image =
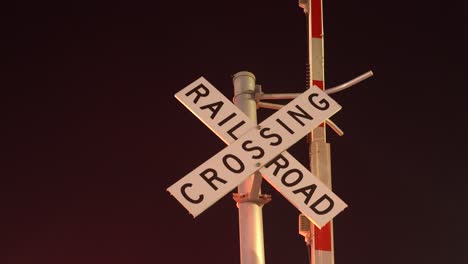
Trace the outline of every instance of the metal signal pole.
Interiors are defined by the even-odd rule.
[[[323,35],[323,23],[322,0],[300,0],[299,5],[303,8],[307,18],[308,57],[308,61],[307,84],[309,89],[311,85],[315,85],[324,90],[325,86],[324,79],[324,58]],[[331,189],[331,171],[330,144],[326,142],[326,126],[324,122],[323,124],[313,130],[309,136],[309,156],[311,172],[314,174]],[[333,237],[333,231],[332,222],[330,222],[320,229],[311,224],[310,245],[310,250],[311,264],[334,264]]]
[[[265,264],[262,210],[263,205],[269,201],[269,196],[261,195],[260,187],[262,180],[262,176],[257,172],[238,186],[238,193],[234,195],[239,211],[239,227],[240,249],[240,256],[241,264]],[[234,104],[252,120],[257,124],[257,107],[255,97],[255,76],[249,72],[243,71],[234,75],[233,79],[234,89]]]

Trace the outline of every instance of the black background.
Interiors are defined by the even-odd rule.
[[[244,70],[253,72],[266,93],[299,92],[305,89],[306,36],[305,17],[297,2],[291,0],[259,1],[255,0],[213,1],[191,1],[33,2],[19,2],[2,8],[2,84],[1,109],[2,153],[0,205],[0,263],[11,264],[36,263],[239,263],[237,209],[229,194],[194,220],[165,189],[223,148],[224,144],[173,97],[175,93],[202,75],[230,99],[233,91],[231,75]],[[414,2],[366,1],[324,1],[325,75],[327,87],[335,86],[371,69],[376,75],[351,89],[332,96],[344,107],[333,119],[346,133],[341,138],[329,131],[332,154],[333,190],[350,206],[335,218],[335,263],[467,263],[466,132],[466,24],[462,16],[467,4],[460,2]],[[303,238],[297,234],[297,210],[265,182],[264,192],[273,195],[273,201],[263,208],[266,263],[306,263],[307,253]],[[306,144],[304,139],[289,151],[307,165]],[[261,120],[271,114],[272,110],[260,109]]]

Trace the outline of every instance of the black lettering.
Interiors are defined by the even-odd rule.
[[[270,142],[270,145],[273,146],[277,146],[281,144],[282,142],[282,137],[276,133],[268,134],[264,133],[267,131],[270,131],[270,128],[262,128],[260,131],[260,135],[261,137],[266,139],[271,138],[276,138],[276,141],[274,142]]]
[[[245,124],[245,121],[241,121],[229,130],[226,132],[235,140],[237,140],[238,138],[232,133],[240,127]]]
[[[277,176],[278,173],[281,168],[287,168],[289,165],[289,161],[285,159],[283,155],[280,155],[275,158],[275,159],[268,163],[265,167],[269,167],[273,164],[277,165],[273,173],[274,176]],[[279,160],[282,160],[283,162],[283,164],[280,164]]]
[[[227,168],[232,172],[236,173],[240,173],[244,171],[245,167],[241,160],[239,158],[232,154],[228,154],[224,156],[222,161],[226,168]],[[236,161],[238,164],[239,168],[237,169],[234,168],[229,164],[228,159],[232,159]]]
[[[314,98],[320,95],[317,95],[319,94],[313,93],[308,97],[310,103],[316,108],[320,110],[324,110],[328,109],[330,105],[328,101],[325,99],[321,99],[318,103],[322,105],[318,105],[315,101],[314,103],[313,97]]]
[[[231,114],[224,119],[220,122],[219,121],[218,125],[221,126],[223,125],[237,115],[236,113],[233,113]]]
[[[193,184],[189,183],[185,183],[187,184],[182,185],[180,190],[182,194],[183,197],[188,201],[194,204],[198,204],[203,201],[204,197],[201,193],[197,199],[193,199],[186,193],[186,189],[190,187],[192,187]]]
[[[276,119],[277,122],[291,134],[294,134],[294,131],[289,128],[286,124],[279,119]]]
[[[209,168],[199,174],[214,190],[217,190],[219,188],[212,182],[215,181],[215,180],[222,183],[222,184],[226,184],[227,182],[227,181],[223,179],[218,177],[217,174],[216,170],[212,169],[213,168]],[[212,174],[208,178],[207,174],[210,173]]]
[[[300,124],[303,126],[305,125],[299,117],[304,118],[309,120],[313,120],[313,117],[311,116],[306,112],[298,105],[296,105],[296,108],[300,110],[303,113],[299,113],[291,111],[291,110],[286,112]]]
[[[312,184],[298,189],[293,191],[294,194],[300,193],[304,194],[306,198],[305,199],[304,203],[307,204],[308,204],[317,187],[315,184]]]
[[[185,96],[189,97],[192,93],[196,93],[196,96],[193,101],[196,104],[198,101],[200,97],[205,97],[209,95],[209,90],[202,84],[199,85],[185,94]],[[204,93],[201,93],[203,92],[199,89],[202,89]]]
[[[248,141],[243,142],[242,147],[245,151],[257,151],[260,153],[257,155],[253,155],[252,158],[254,159],[258,159],[263,157],[265,153],[264,151],[261,147],[257,146],[249,147],[247,145],[252,143],[254,142],[250,140],[246,140]]]
[[[210,118],[213,119],[215,118],[217,114],[224,104],[222,101],[218,101],[220,102],[217,102],[202,106],[199,108],[202,110],[208,109],[211,110],[212,114],[211,114]]]
[[[291,187],[297,184],[303,179],[303,175],[301,171],[295,168],[288,171],[282,176],[281,181],[286,187]],[[296,173],[298,175],[296,179],[294,180],[295,181],[289,182],[286,180],[288,176],[292,174],[292,173]]]
[[[310,207],[314,212],[320,215],[326,214],[326,213],[330,212],[334,205],[334,202],[328,195],[324,194],[323,196],[319,198],[316,202],[313,203]],[[317,209],[317,206],[325,200],[327,200],[329,203],[328,207],[326,209],[322,210],[321,211]]]

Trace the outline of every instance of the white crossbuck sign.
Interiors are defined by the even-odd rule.
[[[257,171],[273,186],[291,202],[298,210],[309,218],[317,227],[321,227],[348,206],[305,167],[285,150],[301,139],[313,129],[337,112],[341,107],[323,91],[316,87],[309,89],[276,112],[258,126],[205,79],[201,77],[177,93],[175,97],[191,111],[228,145],[218,153],[171,186],[167,190],[195,217],[201,213]]]

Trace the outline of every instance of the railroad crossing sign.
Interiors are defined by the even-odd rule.
[[[222,150],[171,186],[167,190],[195,217],[236,187],[256,171],[260,172],[263,177],[282,194],[300,211],[319,227],[323,226],[344,209],[348,206],[306,168],[285,150],[301,139],[314,128],[336,113],[341,107],[323,91],[316,87],[309,89],[269,117],[258,126],[253,122],[203,77],[201,77],[177,93],[175,97],[203,122],[229,146]]]

